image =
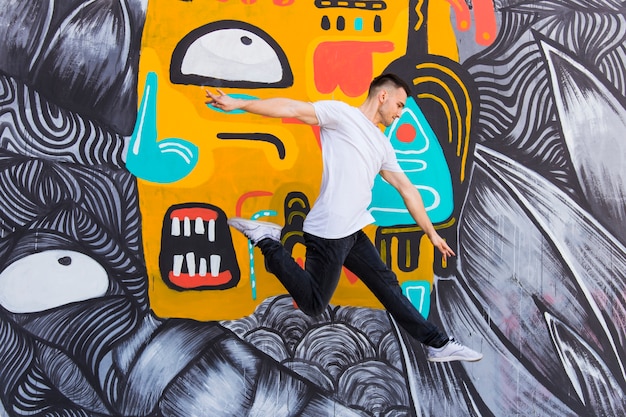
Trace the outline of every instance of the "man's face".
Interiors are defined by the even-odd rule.
[[[396,118],[399,118],[405,105],[407,99],[407,95],[403,88],[399,88],[388,87],[382,91],[383,96],[382,100],[382,104],[380,108],[381,123],[386,127],[390,126]]]

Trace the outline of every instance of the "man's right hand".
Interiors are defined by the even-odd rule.
[[[208,90],[206,90],[206,96],[208,99],[205,103],[224,111],[230,111],[234,110],[238,108],[237,103],[239,101],[224,93],[221,89],[216,89],[217,94],[212,93]]]

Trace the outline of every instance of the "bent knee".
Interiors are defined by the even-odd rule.
[[[326,311],[327,305],[318,304],[310,305],[305,305],[303,306],[298,304],[298,308],[305,314],[308,316],[313,317],[317,317],[321,315]]]

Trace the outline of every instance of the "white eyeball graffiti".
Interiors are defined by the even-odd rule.
[[[293,84],[293,76],[287,58],[280,46],[273,38],[260,28],[244,22],[227,20],[212,23],[194,30],[181,40],[173,52],[171,66],[171,79],[172,83],[254,88],[269,87],[286,87]]]
[[[24,257],[12,263],[0,275],[0,305],[13,313],[28,313],[39,312],[71,303],[103,296],[107,291],[109,284],[108,274],[100,264],[90,257],[84,254],[68,250],[48,250]]]
[[[223,29],[204,35],[190,46],[182,62],[181,71],[185,74],[194,74],[229,80],[246,80],[269,83],[281,81],[282,71],[280,63],[274,51],[265,41],[255,34],[243,29]]]

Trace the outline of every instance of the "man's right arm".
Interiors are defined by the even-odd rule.
[[[217,94],[214,94],[207,90],[206,95],[208,99],[206,103],[224,111],[230,111],[238,109],[255,114],[275,118],[294,118],[306,124],[315,125],[319,123],[312,103],[285,98],[274,98],[254,100],[234,98],[217,89]]]
[[[404,172],[400,171],[399,172],[382,170],[380,173],[384,180],[398,190],[409,212],[418,226],[420,226],[436,248],[442,253],[444,259],[450,256],[455,256],[455,254],[445,241],[436,231],[429,218],[420,194],[416,187],[410,181]]]

